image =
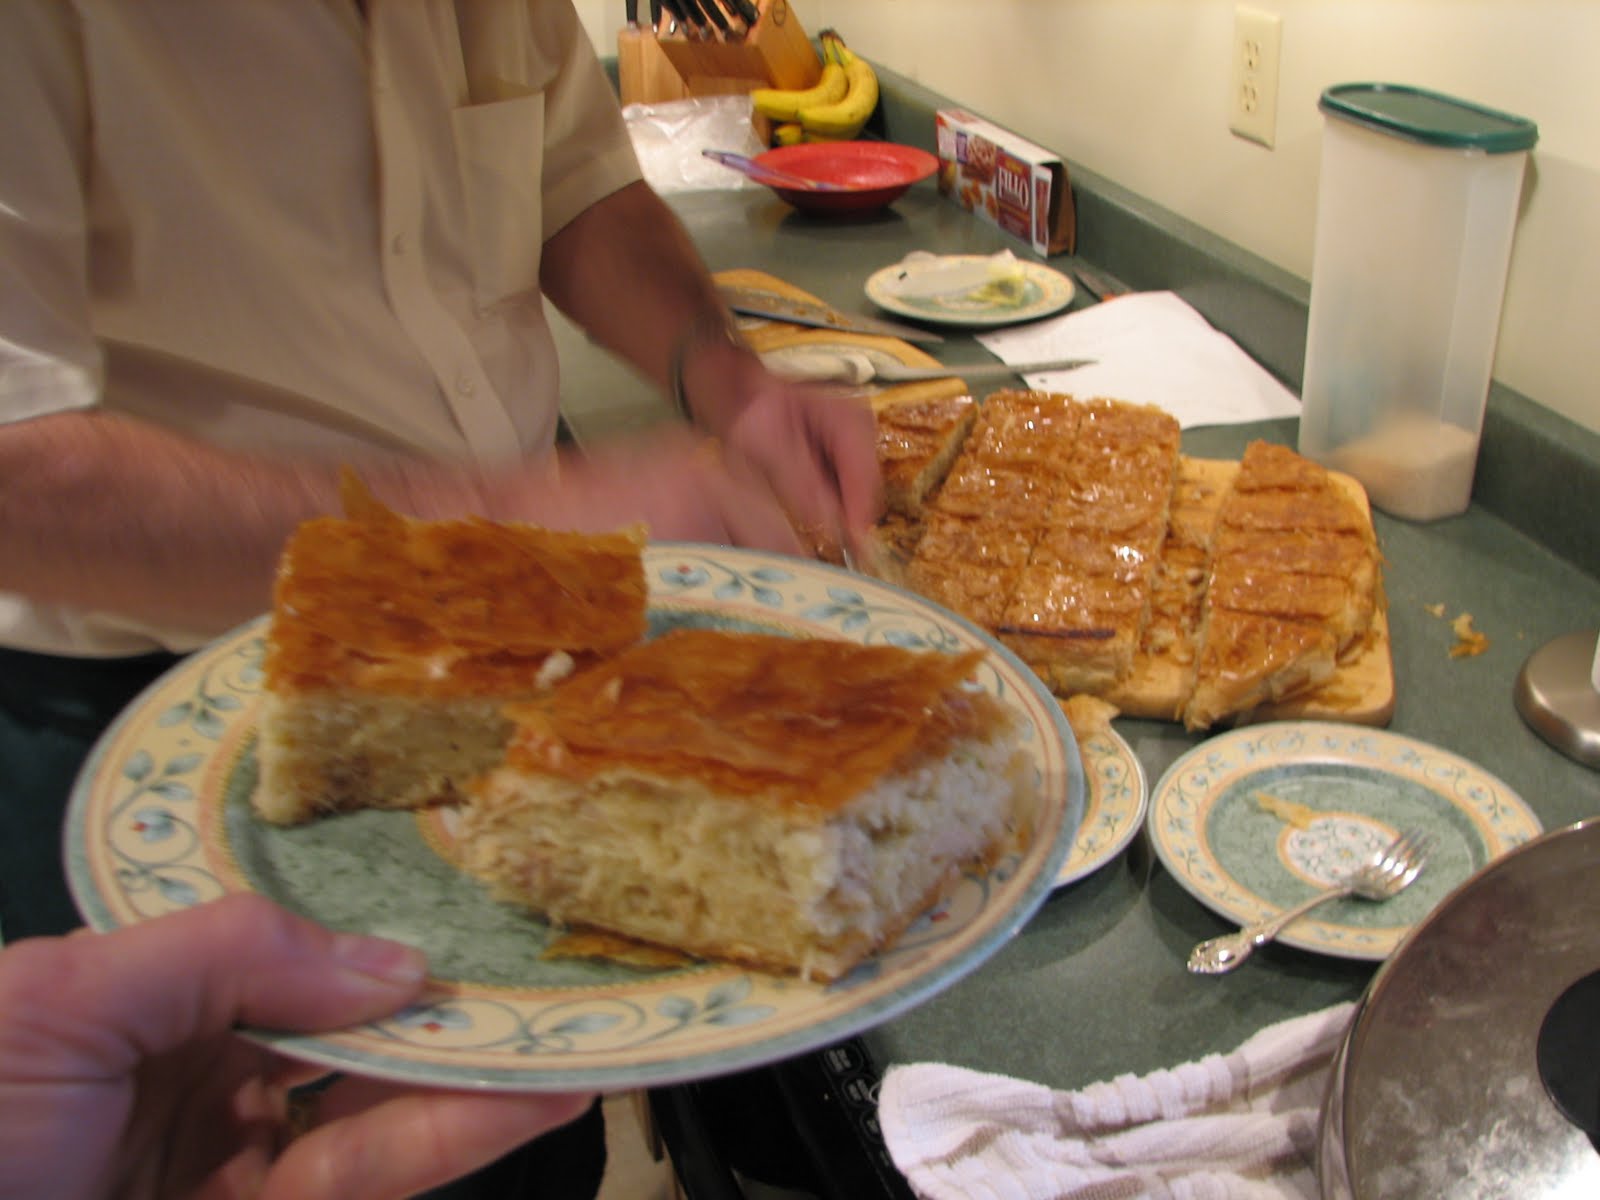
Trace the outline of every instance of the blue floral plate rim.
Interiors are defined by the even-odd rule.
[[[1285,721],[1246,725],[1211,737],[1188,750],[1168,767],[1153,788],[1146,828],[1158,859],[1185,891],[1211,910],[1240,925],[1270,916],[1336,881],[1366,855],[1405,828],[1422,828],[1435,844],[1427,869],[1403,894],[1379,904],[1352,898],[1333,902],[1290,926],[1276,940],[1299,949],[1352,960],[1380,961],[1449,893],[1493,859],[1543,832],[1538,816],[1504,782],[1462,756],[1393,731],[1338,722]]]
[[[696,543],[653,543],[645,551],[653,632],[686,622],[948,650],[980,645],[987,653],[978,683],[1021,710],[1041,783],[1035,838],[989,870],[968,874],[949,902],[923,915],[897,945],[828,987],[711,962],[680,970],[642,971],[593,964],[556,970],[529,952],[496,981],[434,974],[424,1001],[395,1016],[354,1029],[311,1035],[248,1031],[284,1053],[339,1070],[425,1085],[530,1091],[633,1088],[679,1082],[759,1066],[840,1041],[919,1005],[981,966],[1026,923],[1053,889],[1082,822],[1087,788],[1076,742],[1054,698],[1012,653],[964,619],[896,586],[811,560]],[[305,831],[287,837],[249,818],[264,616],[190,656],[146,690],[108,729],[87,761],[69,805],[64,852],[73,895],[91,928],[111,930],[238,890],[260,891],[316,917],[329,896],[287,884],[306,868],[309,840],[340,869],[368,864],[357,849],[376,837],[391,849],[397,885],[381,920],[358,909],[348,927],[429,943],[430,964],[451,952],[451,939],[514,935],[499,925],[531,919],[486,912],[438,861],[424,817],[408,813],[364,813],[342,840]],[[440,907],[462,915],[441,928]]]

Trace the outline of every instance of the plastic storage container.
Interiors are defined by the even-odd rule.
[[[1391,84],[1349,83],[1327,88],[1318,106],[1325,115],[1299,439],[1300,453],[1359,479],[1374,505],[1395,516],[1425,521],[1465,511],[1469,501],[1527,152],[1538,139],[1533,122],[1429,91]]]

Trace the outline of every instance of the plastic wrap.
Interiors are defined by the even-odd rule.
[[[709,147],[754,156],[766,149],[753,127],[749,95],[740,94],[694,98],[650,104],[630,104],[622,110],[647,181],[660,194],[699,190],[727,190],[762,187],[736,171],[704,157],[701,152]]]

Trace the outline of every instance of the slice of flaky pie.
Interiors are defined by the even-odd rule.
[[[1182,713],[1189,729],[1204,729],[1221,719],[1308,692],[1332,677],[1342,656],[1359,647],[1369,632],[1378,602],[1376,546],[1369,515],[1350,493],[1321,466],[1284,447],[1258,441],[1247,447],[1231,487],[1222,499],[1213,538],[1193,690]]]
[[[889,512],[910,517],[919,515],[928,493],[944,478],[973,424],[978,409],[975,400],[968,394],[874,404],[877,439],[877,455],[884,482],[885,505]]]
[[[638,642],[646,630],[646,586],[642,565],[643,529],[590,536],[478,519],[428,521],[406,518],[381,507],[347,479],[346,516],[308,520],[291,536],[281,557],[265,647],[256,809],[267,820],[283,824],[355,808],[406,808],[459,798],[467,778],[499,761],[511,728],[503,705],[538,694],[574,668]]]
[[[992,860],[1010,845],[1033,782],[1012,709],[968,685],[983,652],[955,654],[748,633],[681,628],[639,645],[510,710],[517,727],[504,763],[476,784],[461,820],[467,867],[499,897],[557,923],[595,928],[689,952],[830,981],[893,940],[956,882],[963,867]]]

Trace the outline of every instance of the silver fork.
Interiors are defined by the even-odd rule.
[[[1411,884],[1423,870],[1431,849],[1431,841],[1420,831],[1405,832],[1388,846],[1376,852],[1368,862],[1357,868],[1340,884],[1330,888],[1289,909],[1232,933],[1201,942],[1192,950],[1187,963],[1188,971],[1199,974],[1222,974],[1237,968],[1259,947],[1271,941],[1286,927],[1314,908],[1335,899],[1351,895],[1374,901],[1388,900]]]

